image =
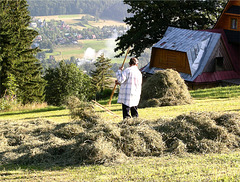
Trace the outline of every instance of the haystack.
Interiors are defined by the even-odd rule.
[[[180,76],[179,73],[171,69],[167,69],[165,70],[157,71],[154,75],[147,79],[145,83],[143,84],[141,98],[140,102],[139,107],[150,107],[169,106],[178,105],[189,104],[193,101],[187,87],[184,81]]]

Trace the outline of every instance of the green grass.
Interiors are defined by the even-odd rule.
[[[61,55],[61,52],[57,51],[55,51],[51,53],[47,53],[45,54],[47,59],[49,59],[50,55],[54,56],[58,56]]]
[[[74,18],[79,17],[79,14],[73,14],[69,15],[58,15],[58,18]]]
[[[98,50],[106,49],[106,41],[108,40],[98,40],[94,39],[90,40],[83,40],[79,41],[79,44],[81,45],[77,45],[69,46],[70,45],[65,46],[61,46],[55,49],[54,48],[54,52],[50,54],[47,55],[55,55],[55,58],[58,60],[67,59],[71,59],[69,58],[73,56],[76,58],[83,58],[84,56],[85,51],[90,47],[90,48],[95,49],[96,52],[100,51]]]
[[[83,58],[84,56],[84,54],[87,49],[87,48],[91,48],[95,50],[96,52],[96,53],[101,50],[105,50],[113,53],[113,48],[108,47],[106,43],[110,40],[102,40],[90,39],[88,40],[81,40],[79,41],[79,45],[74,45],[70,46],[68,45],[55,48],[53,53],[46,53],[47,58],[51,55],[55,56],[56,60],[69,59],[73,56],[76,58]],[[124,58],[122,57],[120,58],[110,58],[112,61],[112,63],[117,63],[121,64],[123,62]],[[112,57],[115,55],[111,55]]]
[[[240,151],[233,151],[228,153],[197,155],[193,154],[175,155],[169,155],[158,157],[148,157],[130,158],[128,161],[121,164],[74,166],[61,167],[57,166],[53,167],[43,166],[28,166],[8,165],[0,166],[0,181],[88,181],[170,181],[230,181],[240,181]],[[191,91],[194,101],[192,105],[170,106],[155,108],[149,108],[139,109],[139,113],[141,118],[156,120],[161,117],[171,118],[184,113],[208,111],[221,112],[240,112],[240,86],[234,86],[232,87],[224,87]],[[45,118],[58,123],[71,121],[68,110],[62,107],[50,107],[31,111],[24,111],[0,113],[0,120],[15,120],[19,119],[27,121],[38,117]],[[120,116],[117,120],[112,118],[114,117],[96,106],[96,109],[105,119],[109,119],[109,122],[117,122],[121,121],[121,109],[121,105],[116,103],[118,98],[114,97],[111,106],[107,105],[108,99],[104,100],[98,102],[111,110],[116,114]]]
[[[0,166],[0,180],[13,181],[162,181],[166,182],[179,181],[193,181],[191,182],[200,181],[240,181],[240,176],[239,172],[240,164],[240,152],[233,152],[228,154],[218,154],[196,155],[172,156],[173,155],[158,157],[132,158],[127,163],[110,165],[106,166],[102,165],[76,166],[63,168],[57,166],[50,169],[46,167],[32,166]]]
[[[68,51],[61,51],[62,55],[70,55],[71,56],[75,54],[79,54],[84,53],[83,50],[78,51],[80,50],[70,50]]]
[[[48,106],[48,107],[40,109],[30,110],[16,111],[4,112],[0,112],[0,121],[3,120],[31,120],[39,118],[43,118],[48,119],[48,120],[62,123],[63,122],[67,122],[71,121],[71,118],[69,114],[69,111],[64,107]]]
[[[212,99],[219,98],[225,98],[236,97],[240,96],[240,86],[229,86],[225,87],[219,87],[208,89],[202,89],[190,91],[192,97],[199,99],[214,98]]]
[[[171,117],[175,117],[181,114],[187,114],[191,112],[240,112],[240,86],[229,86],[225,87],[221,87],[205,89],[192,90],[190,93],[193,98],[193,104],[187,105],[171,106],[159,107],[139,108],[139,113],[140,117],[145,118],[152,120],[162,117],[167,118]],[[122,116],[121,109],[121,105],[116,103],[116,98],[112,100],[112,105],[110,106],[105,106],[121,117]],[[99,103],[103,105],[107,105],[108,101],[99,101]],[[108,113],[103,112],[102,114],[106,117],[110,117]]]
[[[89,47],[90,47],[96,50],[97,51],[101,50],[102,49],[106,48],[106,41],[108,40],[101,40],[92,39],[88,40],[82,40],[79,42],[83,44],[83,49],[85,50]]]
[[[168,118],[172,118],[184,113],[186,114],[192,112],[207,112],[205,111],[214,112],[240,112],[240,86],[234,86],[230,87],[223,87],[207,89],[201,89],[193,91],[190,91],[193,98],[193,103],[189,105],[171,106],[159,107],[139,108],[139,112],[140,118],[148,119],[153,120],[157,119],[161,117]],[[34,119],[39,117],[48,119],[52,121],[58,122],[67,122],[71,120],[68,110],[61,107],[48,107],[43,113],[43,110],[37,110],[29,112],[22,112],[20,111],[16,112],[12,112],[0,113],[0,120],[14,120],[19,119],[23,120]],[[108,99],[99,101],[98,102],[119,116],[119,118],[115,118],[113,122],[119,122],[122,118],[122,114],[121,105],[117,103],[117,99],[115,96],[112,101],[110,106],[107,104],[109,100]],[[104,110],[98,107],[96,107],[97,112],[106,119],[113,119],[113,116]],[[205,95],[205,100],[204,98],[202,95]],[[228,92],[226,95],[226,89]],[[45,112],[48,110],[50,112]]]

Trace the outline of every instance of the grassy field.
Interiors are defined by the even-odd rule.
[[[77,45],[71,45],[63,46],[59,46],[55,48],[53,53],[46,53],[46,55],[47,59],[50,55],[54,55],[55,59],[58,61],[65,59],[65,60],[69,59],[73,56],[76,58],[84,58],[84,54],[87,49],[87,48],[91,48],[95,50],[95,54],[97,55],[97,54],[100,50],[104,50],[108,52],[108,53],[106,56],[112,60],[112,63],[122,63],[123,59],[124,58],[114,58],[114,52],[113,47],[110,47],[109,44],[113,44],[114,43],[114,39],[106,39],[102,40],[91,39],[87,40],[79,40],[79,44]]]
[[[229,154],[217,154],[197,155],[175,156],[152,157],[142,158],[132,158],[127,163],[110,165],[106,166],[102,165],[78,166],[74,166],[63,168],[59,167],[51,168],[41,168],[33,166],[10,166],[0,167],[0,180],[7,181],[80,181],[153,181],[160,181],[164,182],[181,181],[223,181],[236,182],[240,180],[239,167],[240,169],[240,152],[234,152]]]
[[[81,18],[84,16],[86,16],[86,14],[74,14],[70,15],[62,15],[44,16],[38,16],[35,18],[45,19],[46,21],[55,20],[61,20],[68,24],[72,27],[80,30],[86,28],[87,25],[81,26],[79,26],[80,21],[81,23]],[[104,26],[110,26],[114,25],[119,26],[125,26],[127,25],[123,22],[116,21],[110,20],[106,20],[100,19],[97,21],[88,21],[88,26],[93,27],[100,27],[100,28]]]
[[[126,162],[103,165],[94,165],[70,166],[60,167],[15,165],[8,165],[0,166],[0,181],[170,181],[240,181],[240,150],[225,153],[195,154],[173,155],[175,154],[164,155],[160,157],[135,157],[129,158]],[[189,105],[139,109],[140,118],[154,120],[161,118],[172,118],[184,113],[197,112],[211,112],[240,113],[240,86],[226,87],[208,89],[203,89],[190,92],[194,99],[193,104]],[[46,108],[35,110],[20,111],[0,113],[0,120],[12,120],[17,122],[17,120],[26,121],[33,120],[40,117],[58,123],[71,122],[71,118],[68,110],[63,107],[57,107],[49,106]],[[116,103],[116,98],[114,98],[111,107],[107,105],[108,100],[98,101],[103,105],[119,116],[119,118],[115,118],[111,115],[96,106],[96,110],[100,113],[102,117],[112,122],[121,122],[121,105]]]
[[[141,118],[145,119],[146,118],[152,120],[157,119],[160,117],[172,118],[184,113],[197,112],[207,112],[205,111],[214,112],[240,112],[240,86],[234,86],[230,87],[222,87],[207,89],[201,89],[190,92],[193,98],[193,104],[188,105],[172,106],[159,107],[139,108],[139,113]],[[8,112],[0,113],[0,120],[15,120],[19,119],[22,120],[35,119],[39,117],[48,119],[55,122],[69,122],[71,119],[68,110],[63,107],[58,107],[50,106],[46,108],[30,111],[24,111]],[[117,99],[115,96],[112,100],[110,107],[107,103],[109,99],[97,101],[102,105],[110,110],[120,117],[114,119],[115,123],[121,121],[122,112],[120,104],[117,104]],[[113,116],[99,107],[96,106],[96,110],[105,118],[109,119],[113,119]]]

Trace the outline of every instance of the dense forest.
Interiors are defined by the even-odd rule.
[[[121,21],[127,16],[127,5],[123,4],[123,0],[93,0],[89,1],[85,0],[69,0],[65,1],[53,0],[27,0],[29,6],[28,8],[30,12],[31,16],[43,16],[54,15],[75,14],[89,14],[99,18],[109,19]]]

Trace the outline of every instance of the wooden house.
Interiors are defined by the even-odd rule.
[[[219,32],[221,32],[223,39],[227,42],[227,46],[228,52],[231,58],[232,63],[235,71],[240,72],[240,0],[229,0],[220,17],[219,18],[212,31]]]
[[[217,22],[214,27],[214,29],[221,29],[233,31],[240,31],[240,1],[238,0],[229,0],[227,4]]]
[[[154,74],[155,71],[170,68],[179,72],[181,76],[191,88],[207,87],[216,86],[220,84],[236,83],[240,84],[240,42],[240,0],[230,0],[227,4],[213,29],[209,30],[189,30],[171,27],[168,28],[163,38],[152,47],[150,63],[143,68],[142,71],[147,74]]]

